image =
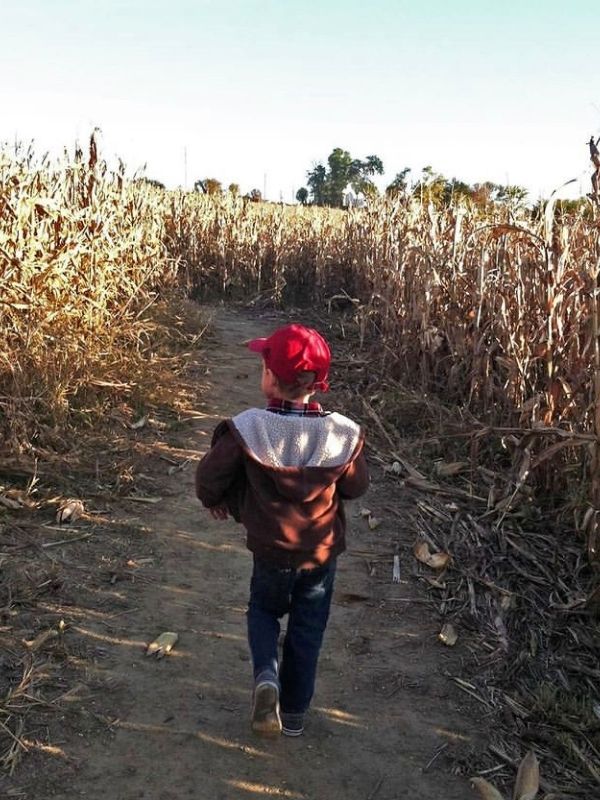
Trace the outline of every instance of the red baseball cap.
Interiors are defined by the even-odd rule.
[[[316,373],[315,381],[310,388],[326,392],[329,387],[327,381],[331,358],[330,350],[326,341],[316,330],[297,324],[292,324],[276,330],[269,338],[261,338],[250,341],[247,346],[251,351],[262,354],[266,366],[283,382],[293,385],[301,372],[311,371]]]

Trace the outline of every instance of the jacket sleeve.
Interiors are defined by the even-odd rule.
[[[360,452],[356,458],[352,460],[337,482],[337,489],[341,498],[346,499],[352,499],[357,498],[362,495],[367,491],[369,484],[369,474],[368,467],[364,451],[364,443]]]
[[[226,422],[222,422],[216,427],[212,441],[211,448],[198,464],[195,483],[197,496],[206,508],[210,508],[228,502],[231,487],[240,481],[244,473],[242,449],[235,440],[228,427]]]

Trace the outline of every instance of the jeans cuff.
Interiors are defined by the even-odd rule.
[[[276,672],[269,668],[261,669],[255,676],[255,685],[266,682],[274,684],[279,687],[279,681]]]

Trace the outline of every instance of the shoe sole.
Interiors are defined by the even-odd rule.
[[[272,684],[262,684],[255,689],[252,714],[252,729],[256,734],[266,737],[275,737],[281,734],[282,728],[281,720],[279,710],[279,693],[277,687]]]

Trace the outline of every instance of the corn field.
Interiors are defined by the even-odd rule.
[[[503,613],[511,636],[510,658],[492,656],[485,670],[478,661],[479,687],[490,709],[497,703],[498,686],[510,694],[520,720],[536,720],[557,739],[543,751],[558,781],[566,765],[583,793],[600,779],[585,754],[598,746],[588,738],[597,727],[592,704],[597,700],[597,625],[589,615],[600,608],[598,577],[598,511],[600,507],[600,355],[598,296],[600,265],[600,213],[592,206],[568,217],[550,200],[540,213],[497,206],[436,208],[406,197],[351,211],[255,203],[239,197],[165,191],[106,168],[92,136],[88,153],[78,150],[58,163],[37,160],[29,150],[0,151],[0,473],[9,473],[21,461],[52,460],[53,453],[68,454],[80,428],[92,429],[118,404],[136,405],[136,393],[161,383],[156,372],[157,307],[186,293],[199,300],[223,299],[284,307],[342,308],[344,328],[367,385],[366,405],[380,429],[398,432],[398,417],[405,412],[390,387],[400,382],[414,398],[412,409],[434,402],[456,423],[452,433],[467,442],[474,475],[481,465],[490,482],[478,481],[479,522],[448,503],[418,505],[435,516],[440,542],[449,534],[455,562],[444,590],[458,604],[451,613],[488,634],[498,630],[508,643]],[[432,484],[413,468],[406,483],[430,491]],[[520,601],[514,608],[495,604],[494,590]],[[379,392],[387,398],[376,413],[370,402]],[[540,500],[529,518],[534,493]],[[568,669],[570,692],[562,689]]]
[[[168,224],[168,246],[197,295],[246,298],[258,293],[281,305],[325,304],[332,299],[351,307],[363,344],[374,342],[374,360],[382,374],[394,374],[408,386],[467,410],[478,422],[474,434],[497,433],[511,456],[517,490],[527,476],[552,496],[574,494],[573,501],[580,511],[576,525],[587,532],[590,560],[598,558],[596,508],[600,507],[597,434],[600,430],[600,353],[597,288],[600,271],[599,214],[591,207],[567,217],[551,199],[537,216],[526,210],[454,208],[440,210],[412,200],[380,203],[367,211],[343,211],[246,203],[239,199],[212,199],[181,194],[172,198]]]
[[[173,275],[164,242],[164,224],[155,215],[155,206],[149,193],[124,182],[121,175],[107,177],[104,165],[98,161],[93,138],[85,162],[81,152],[62,164],[35,163],[31,151],[0,155],[0,424],[4,452],[30,453],[33,441],[46,442],[75,413],[122,383],[125,354],[135,353],[145,330],[139,314],[158,288]]]
[[[30,452],[73,416],[122,384],[125,360],[141,348],[147,323],[143,311],[164,287],[179,282],[199,298],[262,296],[279,305],[324,303],[336,295],[349,304],[365,344],[376,334],[380,364],[414,388],[468,409],[485,427],[529,433],[517,439],[520,471],[536,470],[553,491],[565,465],[590,482],[589,505],[582,505],[592,553],[595,549],[595,508],[600,507],[600,491],[596,481],[597,434],[600,429],[600,362],[597,285],[600,266],[599,215],[592,209],[566,219],[551,201],[537,219],[525,210],[457,208],[439,209],[408,199],[348,212],[250,202],[242,198],[164,191],[106,170],[92,137],[88,154],[80,152],[58,164],[35,160],[31,152],[3,152],[0,163],[0,420],[4,452]]]

